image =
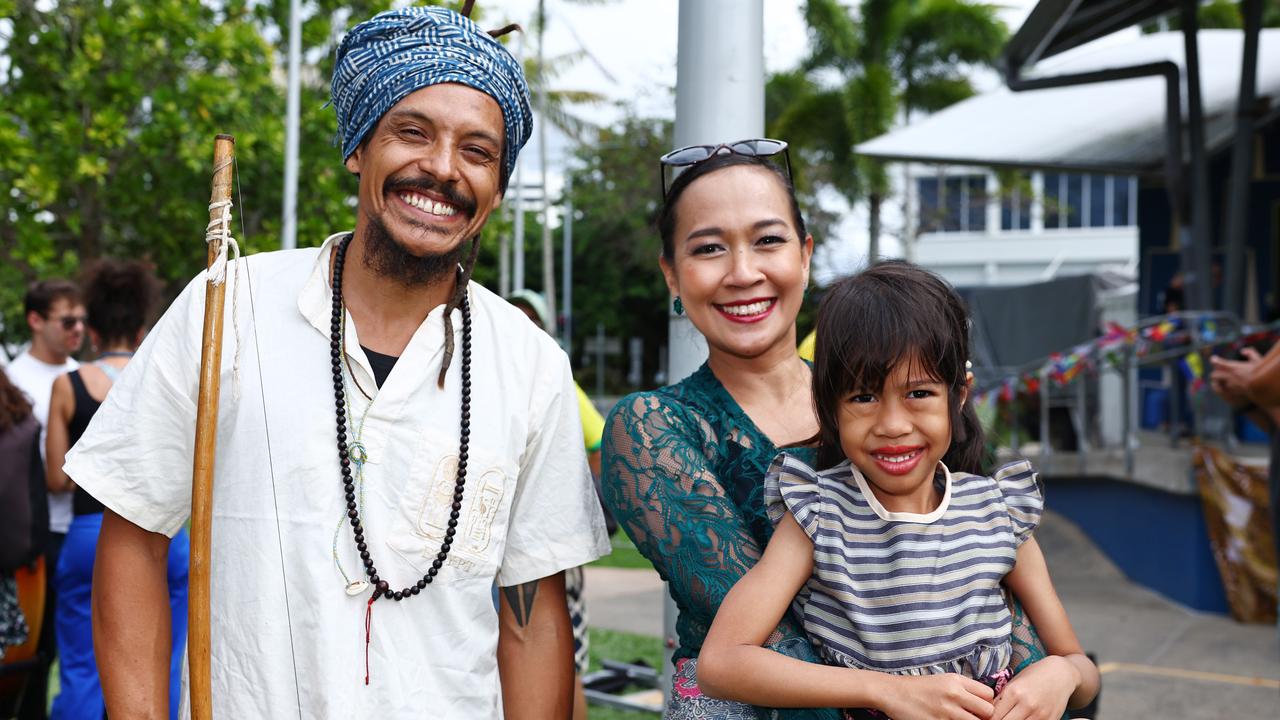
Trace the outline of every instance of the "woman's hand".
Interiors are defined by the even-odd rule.
[[[1048,656],[1015,675],[995,699],[994,711],[989,720],[1059,720],[1063,715],[1069,699],[1081,682],[1080,672],[1071,661],[1061,656]]]
[[[958,674],[948,674],[921,676],[895,676],[895,686],[884,697],[881,709],[894,720],[989,720],[993,711],[993,691],[986,685]]]

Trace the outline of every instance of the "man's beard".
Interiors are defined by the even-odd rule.
[[[369,215],[363,238],[363,260],[366,266],[382,277],[408,287],[431,284],[445,279],[455,271],[469,248],[465,239],[448,251],[420,256],[411,253],[393,238],[381,218]],[[476,209],[474,201],[459,192],[452,184],[439,184],[428,178],[388,178],[383,187],[384,194],[394,194],[404,190],[434,191],[442,195],[467,217],[473,217]]]
[[[469,248],[469,243],[460,240],[453,249],[440,253],[435,253],[419,256],[412,254],[393,238],[380,218],[367,216],[367,222],[363,236],[363,263],[380,277],[396,282],[406,287],[429,285],[448,278],[456,269]]]

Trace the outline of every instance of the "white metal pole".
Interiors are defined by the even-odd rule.
[[[679,0],[675,147],[761,137],[764,132],[763,0]],[[707,357],[706,341],[686,317],[669,311],[668,382],[678,382],[696,370]],[[665,644],[662,683],[666,695],[670,695],[673,641],[676,636],[675,623],[678,612],[669,594],[664,593]]]
[[[514,193],[514,224],[513,231],[514,239],[511,288],[512,292],[523,290],[525,278],[524,253],[524,215],[522,175],[522,164],[517,162],[514,172],[514,177],[510,179],[508,187],[508,194]],[[523,64],[524,52],[524,33],[520,33],[518,45],[518,56]]]
[[[510,265],[511,247],[511,236],[504,230],[500,236],[499,243],[499,283],[500,293],[504,298],[509,296],[511,292],[511,269]],[[501,206],[503,219],[509,219],[511,215],[510,205],[505,203]]]
[[[301,33],[300,0],[290,0],[287,88],[285,170],[281,248],[292,249],[297,247],[296,205],[297,201],[299,136],[300,114],[300,89]]]
[[[521,179],[521,167],[518,161],[515,171],[512,186],[515,194],[513,231],[514,239],[511,288],[512,292],[523,290],[525,277],[524,257],[524,217],[523,192],[520,185]]]
[[[544,64],[545,60],[544,47],[546,24],[545,0],[538,0],[538,52],[539,78],[537,88],[538,109],[541,115],[538,124],[538,139],[541,174],[542,206],[541,218],[542,246],[542,291],[553,326],[547,329],[553,336],[557,334],[557,304],[556,300],[553,244],[550,223],[550,205],[549,201],[546,132],[549,114],[547,110],[547,82],[548,78]]]
[[[679,7],[676,106],[674,141],[676,147],[761,137],[764,129],[763,0],[681,0]],[[669,320],[669,382],[677,382],[695,371],[706,358],[705,340],[685,317],[671,313]]]
[[[562,346],[572,359],[572,294],[573,272],[573,216],[574,210],[572,196],[572,177],[566,168],[564,179],[564,191],[565,202],[563,211],[562,264],[563,279],[561,312],[564,319],[562,330]]]

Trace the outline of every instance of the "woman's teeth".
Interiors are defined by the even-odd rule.
[[[455,215],[457,211],[455,207],[445,203],[437,202],[432,201],[422,196],[409,193],[403,193],[398,196],[405,202],[423,211],[434,215],[447,217]]]
[[[773,302],[771,299],[743,305],[723,305],[719,306],[722,311],[728,314],[736,316],[751,316],[758,315],[769,309]]]

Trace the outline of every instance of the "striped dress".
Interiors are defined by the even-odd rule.
[[[1014,565],[1017,549],[1038,526],[1043,507],[1043,493],[1034,470],[1026,460],[1003,467],[991,477],[949,472],[940,462],[936,479],[943,496],[938,508],[929,514],[892,513],[877,501],[861,473],[847,461],[820,473],[785,453],[775,458],[765,482],[765,504],[775,525],[789,511],[814,543],[814,573],[796,598],[795,607],[814,646],[829,664],[907,675],[958,673],[978,680],[993,677],[1011,665],[1011,616],[999,584]]]

